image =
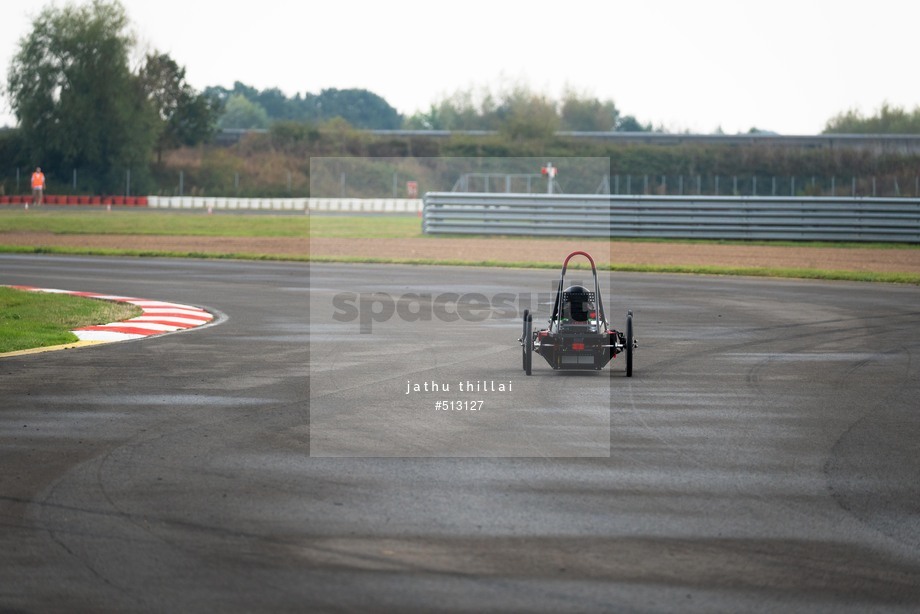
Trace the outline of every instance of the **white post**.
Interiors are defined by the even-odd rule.
[[[544,174],[546,174],[548,179],[547,188],[547,194],[554,194],[554,178],[556,174],[557,170],[552,164],[551,162],[547,162],[546,166],[542,169]]]

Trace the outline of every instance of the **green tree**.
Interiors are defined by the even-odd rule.
[[[457,130],[478,130],[491,129],[495,127],[488,124],[494,120],[494,100],[490,92],[484,92],[481,97],[471,90],[459,90],[449,97],[441,101],[437,106],[432,105],[429,115],[437,121],[436,129]],[[477,104],[477,98],[485,99]]]
[[[546,139],[551,138],[559,127],[559,118],[556,108],[556,103],[542,95],[537,94],[522,86],[517,86],[507,93],[495,113],[500,122],[498,131],[514,140],[527,139]]]
[[[94,0],[82,6],[46,7],[33,22],[31,33],[22,39],[10,65],[7,91],[30,157],[52,175],[67,176],[73,168],[81,170],[82,184],[97,192],[119,192],[124,185],[125,170],[134,170],[132,182],[135,188],[146,174],[156,134],[156,118],[137,77],[129,68],[129,54],[134,42],[128,30],[129,20],[122,5],[118,1]]]
[[[857,110],[853,109],[839,114],[827,122],[824,132],[826,134],[920,134],[920,107],[915,108],[911,113],[899,107],[893,107],[886,103],[881,106],[876,115],[867,117]]]
[[[21,168],[28,173],[32,170],[28,166],[28,160],[23,158],[24,148],[20,131],[15,129],[0,128],[0,158],[3,162],[5,172],[13,168]],[[0,172],[0,196],[8,194],[15,194],[20,193],[27,188],[26,182],[27,178],[23,175],[20,176],[20,182],[18,187],[14,173]]]
[[[260,105],[249,100],[241,94],[235,94],[230,96],[224,107],[224,112],[219,121],[219,127],[226,129],[266,129],[269,125],[269,118],[264,108]]]
[[[212,136],[216,126],[217,116],[217,104],[204,95],[196,92],[185,80],[185,68],[178,65],[168,54],[155,53],[148,55],[139,75],[142,86],[159,119],[159,132],[156,145],[158,164],[162,159],[163,149],[170,149],[185,145],[195,145],[208,140]]]
[[[620,116],[616,122],[615,131],[620,132],[651,132],[653,129],[650,123],[643,125],[632,115],[625,116]]]
[[[405,119],[403,127],[407,129],[416,130],[444,130],[443,123],[441,119],[438,107],[432,104],[427,112],[418,111],[411,116]]]
[[[400,127],[402,123],[402,118],[399,114],[385,99],[374,93],[364,89],[343,89],[329,88],[321,91],[317,97],[309,96],[305,99],[308,104],[313,104],[315,116],[309,119],[326,120],[340,117],[356,128],[381,129],[395,129]]]
[[[651,125],[642,125],[632,116],[622,116],[612,100],[600,100],[569,90],[565,91],[560,102],[532,90],[525,84],[517,83],[509,86],[496,93],[487,88],[460,90],[430,106],[428,112],[417,112],[406,121],[406,128],[461,131],[468,130],[495,130],[513,138],[536,139],[552,137],[557,129],[572,131],[652,131]]]
[[[385,99],[374,93],[364,89],[324,89],[318,94],[307,93],[289,98],[278,88],[271,88],[261,91],[237,81],[231,90],[220,86],[205,87],[204,95],[216,99],[225,107],[236,95],[256,105],[264,111],[269,122],[292,120],[319,123],[340,117],[354,127],[369,129],[397,129],[403,124],[403,118]],[[243,108],[237,100],[234,113],[241,112]],[[220,127],[232,127],[223,122]]]
[[[261,105],[265,110],[268,116],[274,120],[283,120],[294,119],[295,113],[291,102],[279,88],[272,88],[261,91],[256,98],[251,100]]]
[[[587,131],[604,132],[614,130],[619,118],[619,112],[612,100],[602,102],[597,99],[579,95],[575,92],[570,90],[564,94],[561,106],[561,126],[564,130],[575,131]]]
[[[232,95],[241,95],[245,98],[253,102],[257,101],[259,95],[259,91],[236,80],[232,89],[229,89],[222,86],[209,86],[205,88],[204,93],[208,97],[216,99],[223,107]]]

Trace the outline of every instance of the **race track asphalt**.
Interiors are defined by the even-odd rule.
[[[918,611],[920,601],[920,289],[910,286],[672,275],[604,274],[601,283],[612,326],[622,326],[627,308],[636,312],[636,376],[625,378],[621,356],[600,373],[559,373],[535,357],[534,376],[523,376],[519,344],[522,308],[536,308],[540,325],[557,271],[152,259],[0,255],[0,283],[133,295],[200,306],[220,314],[221,324],[152,339],[0,359],[0,611],[395,611],[789,611],[812,612]],[[480,408],[436,410],[438,401]]]

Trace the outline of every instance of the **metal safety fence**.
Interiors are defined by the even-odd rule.
[[[382,198],[372,199],[350,198],[246,198],[224,197],[167,197],[150,195],[147,199],[150,208],[164,209],[222,211],[249,211],[323,213],[376,213],[415,214],[420,213],[422,200],[418,199],[396,199]]]
[[[423,231],[428,234],[471,234],[637,238],[666,238],[752,240],[798,240],[920,243],[920,199],[888,198],[678,196],[555,195],[502,194],[432,192],[424,195]]]

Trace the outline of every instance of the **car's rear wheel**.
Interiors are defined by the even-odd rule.
[[[628,311],[626,329],[626,377],[632,377],[633,371],[633,348],[634,344],[633,333],[633,315],[631,311]]]
[[[523,313],[523,325],[521,341],[522,347],[522,367],[526,372],[527,366],[527,352],[526,348],[527,330],[527,321],[530,314],[529,310],[525,309]]]
[[[533,338],[532,314],[526,313],[524,320],[524,371],[529,377],[532,373]]]

